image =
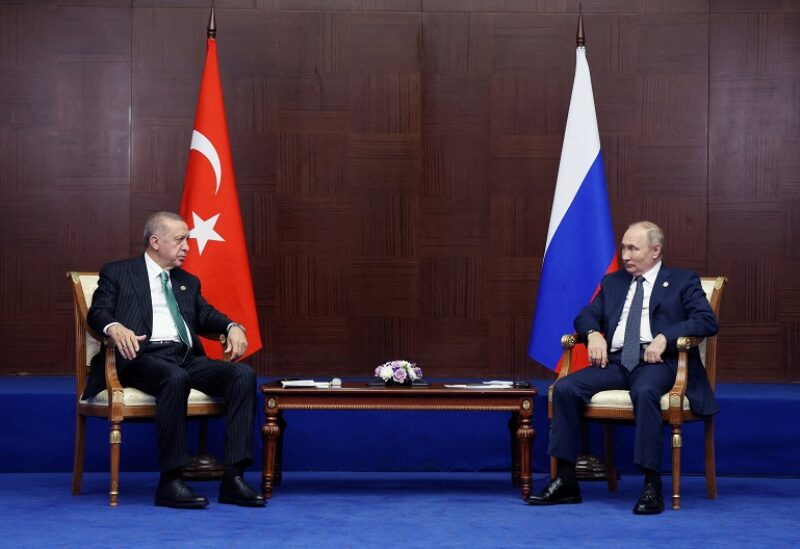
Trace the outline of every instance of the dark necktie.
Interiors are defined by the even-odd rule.
[[[640,344],[641,322],[643,303],[643,277],[639,276],[636,280],[636,287],[628,315],[624,336],[621,359],[621,363],[627,370],[632,371],[639,362],[641,345]]]
[[[162,271],[159,275],[162,283],[162,287],[166,297],[167,305],[177,329],[180,339],[187,347],[191,347],[191,345],[184,321],[179,311],[178,305],[175,297],[169,277],[166,271]]]

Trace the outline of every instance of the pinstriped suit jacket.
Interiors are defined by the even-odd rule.
[[[119,322],[138,335],[145,335],[149,338],[140,344],[140,353],[146,351],[152,331],[153,313],[149,282],[144,255],[135,258],[113,262],[104,266],[100,272],[98,287],[93,296],[87,319],[90,326],[99,333],[110,323]],[[170,270],[170,277],[177,303],[190,332],[193,354],[201,357],[205,354],[197,333],[225,333],[231,320],[208,303],[201,294],[199,279],[180,268]],[[105,389],[103,362],[105,349],[101,348],[100,353],[93,358],[91,371],[84,396],[89,397]],[[118,351],[116,357],[118,373],[137,361],[126,360]]]
[[[668,268],[662,264],[652,291],[649,304],[650,325],[653,336],[663,334],[667,340],[667,348],[661,357],[677,374],[677,339],[682,336],[710,337],[718,332],[718,321],[708,302],[697,274],[688,270]],[[619,321],[632,278],[624,269],[605,276],[601,282],[601,288],[594,301],[581,311],[574,321],[574,328],[585,343],[588,331],[593,330],[604,333],[609,347]],[[718,407],[709,383],[697,348],[692,348],[689,353],[687,394],[692,410],[699,414],[708,415],[717,413]]]

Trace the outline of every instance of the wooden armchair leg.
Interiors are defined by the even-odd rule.
[[[550,479],[553,480],[556,478],[557,474],[557,460],[556,458],[551,456],[550,459]]]
[[[119,422],[112,422],[109,436],[110,452],[110,490],[109,494],[110,500],[109,502],[110,506],[118,506],[119,486],[120,451],[121,443],[121,426]]]
[[[604,427],[604,442],[605,464],[605,474],[609,491],[616,492],[618,488],[618,477],[615,462],[613,432],[613,426],[607,423]]]
[[[705,472],[706,476],[707,492],[709,499],[717,499],[717,487],[716,480],[715,459],[714,418],[712,417],[704,421],[705,465]]]
[[[76,413],[76,422],[75,441],[73,463],[72,488],[72,495],[78,495],[81,491],[85,446],[85,417]]]
[[[681,454],[682,442],[681,425],[673,425],[672,444],[672,486],[673,492],[672,501],[674,510],[680,510],[680,486],[681,464]]]

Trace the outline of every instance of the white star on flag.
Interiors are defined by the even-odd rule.
[[[224,238],[215,231],[214,227],[220,215],[219,213],[206,220],[204,220],[194,212],[192,212],[194,226],[190,232],[190,237],[197,240],[199,254],[202,255],[204,249],[209,240],[225,242]]]

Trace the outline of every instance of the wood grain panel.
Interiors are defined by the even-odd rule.
[[[424,137],[422,148],[425,161],[422,165],[424,170],[420,184],[422,194],[431,197],[449,197],[467,199],[483,199],[486,195],[489,176],[488,147],[488,139],[482,135],[434,135]]]
[[[437,257],[435,258],[424,258],[421,263],[420,277],[424,282],[420,290],[421,312],[422,318],[443,319],[447,318],[476,319],[485,317],[484,304],[484,297],[486,289],[486,275],[484,263],[481,258],[469,257]]]
[[[351,298],[351,313],[357,316],[400,317],[418,317],[420,313],[420,298],[419,259],[383,258],[370,260],[353,260],[350,264],[349,278],[348,282]]]
[[[421,76],[417,73],[402,73],[400,74],[378,74],[354,75],[351,79],[351,129],[357,132],[370,133],[386,133],[415,134],[420,132],[421,88]]]
[[[418,342],[419,320],[415,318],[381,317],[360,317],[353,320],[355,328],[360,334],[359,346],[355,349],[352,372],[360,376],[371,376],[375,367],[389,360],[402,359],[415,361],[419,360]],[[425,377],[434,377],[438,373],[428,369],[426,364],[419,363]]]
[[[420,218],[420,237],[421,255],[426,256],[477,256],[484,255],[488,246],[489,230],[488,206],[485,202],[471,201],[447,201],[430,199],[421,205]]]
[[[350,142],[348,164],[348,188],[355,192],[398,191],[410,191],[418,188],[421,166],[421,146],[418,136],[392,133],[371,133],[369,134],[352,134]]]
[[[490,199],[490,254],[494,257],[535,257],[543,255],[545,241],[539,238],[542,232],[546,233],[549,222],[549,203],[536,194],[531,193],[526,195],[493,195]]]
[[[492,258],[487,268],[488,287],[485,294],[486,306],[490,318],[502,318],[507,317],[528,318],[529,323],[533,316],[536,300],[536,290],[538,286],[541,263],[541,258],[511,258]],[[542,253],[544,247],[542,242]]]
[[[280,159],[276,190],[281,194],[292,195],[339,195],[344,193],[347,179],[346,169],[349,143],[347,134],[317,134],[283,133],[280,137]]]
[[[346,317],[349,312],[349,298],[347,280],[347,268],[342,257],[281,256],[276,263],[276,308],[274,314],[287,318]]]
[[[452,133],[481,133],[486,131],[490,123],[491,82],[486,78],[475,77],[469,78],[457,78],[435,76],[427,79],[422,91],[422,115],[423,133],[429,134]]]
[[[552,372],[526,358],[527,344],[574,73],[576,0],[221,0],[216,3],[219,55],[227,118],[265,350],[248,359],[261,375],[369,375],[376,364],[395,357],[419,361],[428,376],[552,377]],[[723,381],[800,381],[800,285],[800,14],[792,2],[746,0],[594,0],[582,6],[615,235],[637,218],[652,218],[666,229],[668,264],[729,276],[721,320],[719,377]],[[72,369],[70,298],[62,273],[68,268],[97,269],[106,261],[141,252],[141,224],[152,211],[178,208],[205,50],[208,1],[197,0],[0,2],[0,281],[0,325],[9,340],[36,345],[38,352],[0,368],[0,373],[68,373]]]
[[[423,71],[429,73],[460,76],[490,74],[492,59],[492,17],[487,15],[464,13],[425,13],[422,20],[423,34]]]
[[[294,195],[290,198],[280,198],[276,204],[278,254],[306,254],[311,252],[322,255],[333,254],[346,254],[350,244],[351,227],[350,222],[352,215],[349,200],[335,200],[325,197],[309,197]]]
[[[372,193],[354,197],[353,209],[360,215],[354,222],[354,240],[353,253],[357,256],[415,257],[419,255],[419,200],[417,196],[406,194],[396,194]]]
[[[489,325],[487,320],[449,319],[422,319],[419,326],[419,363],[428,377],[443,377],[456,375],[460,377],[484,377],[489,361]]]

